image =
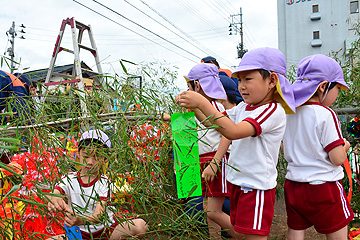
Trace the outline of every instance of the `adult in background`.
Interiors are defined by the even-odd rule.
[[[26,121],[30,118],[29,109],[26,102],[27,98],[29,94],[23,82],[19,78],[12,74],[0,70],[0,111],[4,110],[7,106],[12,109],[7,109],[8,112],[12,112],[15,119],[26,120]],[[5,116],[1,116],[0,119],[1,123],[5,123],[10,119]]]
[[[238,89],[238,79],[234,77],[232,77],[232,73],[231,70],[222,68],[220,68],[220,66],[216,59],[215,58],[211,56],[208,56],[201,59],[202,64],[203,63],[211,63],[217,66],[217,67],[219,71],[219,77],[223,75],[224,76],[226,76],[232,79],[236,85],[236,100],[237,104],[242,101],[243,101],[243,99]]]

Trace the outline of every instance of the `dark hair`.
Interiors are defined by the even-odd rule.
[[[32,81],[32,86],[35,88],[37,88],[38,85],[36,81]]]
[[[236,96],[236,94],[227,94],[228,101],[232,104],[236,104],[237,105],[238,104]]]
[[[108,149],[108,146],[100,141],[101,140],[89,138],[88,139],[84,139],[79,142],[78,146],[78,150],[79,152],[82,148],[90,146],[92,147],[99,148],[104,148]]]
[[[220,68],[219,63],[218,64],[217,60],[213,60],[212,62],[219,68]]]
[[[212,63],[218,67],[219,68],[220,68],[219,63],[218,64],[217,60],[209,60],[211,61],[207,61],[203,63]]]
[[[326,88],[328,92],[329,91],[337,85],[337,82],[328,82],[325,87],[325,90]],[[318,96],[318,92],[316,91],[312,96],[312,97],[317,96]]]
[[[258,72],[262,75],[263,79],[265,79],[269,77],[270,77],[271,72],[267,70],[262,69],[258,69]]]
[[[195,90],[195,80],[191,81],[189,81],[190,84],[193,89]]]

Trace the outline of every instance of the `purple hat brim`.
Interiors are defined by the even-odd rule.
[[[317,92],[318,88],[322,82],[317,81],[303,80],[298,80],[293,83],[292,87],[294,95],[296,108],[302,105],[306,102]],[[347,85],[344,85],[340,82],[335,82],[341,84],[341,89],[345,90],[349,89]]]
[[[277,93],[275,93],[274,98],[277,102],[281,103],[287,115],[288,114],[293,114],[297,111],[296,110],[294,95],[291,84],[287,78],[281,74],[277,74],[278,80],[276,87]]]
[[[211,98],[214,99],[225,101],[227,98],[227,96],[223,86],[220,80],[217,76],[210,76],[203,78],[199,79],[199,84],[200,82],[201,87],[206,95]]]
[[[262,67],[257,65],[243,65],[238,67],[233,71],[232,76],[232,77],[239,78],[238,75],[241,72],[247,71],[256,70],[262,69]]]

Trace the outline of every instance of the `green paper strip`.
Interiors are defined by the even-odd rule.
[[[184,198],[198,196],[202,196],[201,183],[201,173],[199,161],[199,154],[198,139],[195,118],[195,114],[192,112],[187,112],[185,113],[175,113],[171,115],[171,124],[173,139],[173,143],[175,166],[178,198]]]

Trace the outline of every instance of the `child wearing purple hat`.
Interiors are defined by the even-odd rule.
[[[110,179],[104,174],[103,169],[108,160],[105,156],[106,149],[111,149],[111,143],[108,136],[102,130],[91,130],[83,133],[80,139],[78,147],[78,154],[81,166],[80,171],[67,174],[55,187],[53,193],[56,194],[49,197],[48,207],[50,211],[60,211],[64,213],[64,224],[69,227],[78,226],[82,235],[82,239],[122,239],[133,236],[140,238],[144,237],[147,227],[146,222],[142,219],[134,219],[130,222],[125,222],[120,224],[114,219],[112,211],[107,206],[111,199]],[[63,235],[58,235],[48,239],[62,239],[67,238]],[[58,198],[56,195],[64,195]],[[66,195],[67,202],[64,201]]]
[[[239,91],[245,100],[230,110],[225,111],[229,119],[216,109],[201,95],[193,92],[183,92],[176,97],[176,101],[182,106],[190,109],[197,108],[207,117],[219,126],[218,131],[227,138],[232,140],[227,179],[233,186],[230,202],[230,216],[236,238],[241,239],[246,235],[246,239],[266,239],[270,231],[274,212],[275,192],[277,173],[276,168],[281,141],[285,130],[286,120],[286,112],[295,113],[294,101],[290,83],[286,78],[286,63],[284,55],[278,50],[273,48],[258,48],[245,54],[238,67],[232,75],[239,79]]]
[[[221,239],[220,232],[221,228],[226,229],[231,229],[230,217],[222,211],[222,206],[226,197],[230,197],[232,185],[226,181],[226,166],[229,155],[228,150],[229,144],[227,139],[221,140],[221,134],[215,129],[206,127],[207,125],[205,118],[199,111],[194,111],[199,125],[200,123],[200,129],[198,130],[199,144],[200,164],[202,172],[202,193],[204,201],[204,208],[207,212],[207,216],[210,234],[217,239]],[[226,112],[222,102],[228,98],[218,75],[218,69],[214,64],[206,63],[202,63],[193,67],[190,71],[188,75],[184,76],[187,82],[190,92],[196,92],[203,96],[209,104],[221,112]],[[228,233],[234,235],[233,231],[229,230]]]
[[[288,239],[305,239],[305,230],[313,225],[319,233],[326,234],[327,239],[347,239],[347,225],[353,219],[354,215],[346,198],[341,180],[344,176],[342,165],[347,158],[346,154],[350,146],[349,142],[342,137],[339,121],[335,112],[329,108],[337,98],[340,89],[349,89],[344,79],[343,72],[339,64],[334,60],[324,55],[319,54],[306,57],[298,63],[297,79],[292,86],[297,107],[296,114],[287,116],[287,125],[283,141],[285,158],[288,163],[285,186],[285,195],[288,223]]]

